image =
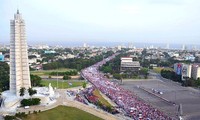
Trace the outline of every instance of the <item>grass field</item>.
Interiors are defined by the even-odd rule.
[[[52,72],[65,72],[70,70],[74,70],[73,69],[63,68],[59,68],[61,69],[49,70],[43,70],[35,71],[31,71],[31,74],[40,76],[43,75],[48,75]]]
[[[104,99],[102,95],[100,94],[99,90],[95,89],[93,92],[94,95],[98,97],[100,102],[105,105],[107,106],[111,106],[111,105],[108,101]]]
[[[42,112],[41,113],[33,114],[28,115],[25,119],[24,117],[23,120],[102,120],[102,119],[91,114],[76,108],[64,106],[59,106],[53,109]]]
[[[169,70],[174,70],[172,68],[168,68],[158,67],[157,68],[153,68],[153,71],[157,73],[160,73],[162,69]]]
[[[75,87],[82,86],[84,82],[85,81],[79,81],[81,82],[77,81],[79,82],[75,81],[77,82],[71,82],[70,80],[70,82],[66,80],[61,80],[63,81],[58,80],[58,89],[62,89]],[[55,80],[42,80],[42,84],[46,86],[50,86],[49,85],[50,82],[52,87],[57,87],[57,81]],[[71,83],[71,85],[68,84]]]

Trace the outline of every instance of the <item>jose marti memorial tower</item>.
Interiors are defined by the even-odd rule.
[[[23,87],[27,89],[31,87],[30,76],[29,66],[28,57],[27,44],[26,40],[25,27],[25,22],[22,18],[22,16],[19,12],[19,10],[17,10],[17,12],[14,16],[14,20],[11,20],[10,23],[10,92],[15,94],[15,95],[19,96],[19,89]]]

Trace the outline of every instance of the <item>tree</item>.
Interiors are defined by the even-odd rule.
[[[83,82],[83,83],[82,87],[85,88],[86,88],[86,82]]]
[[[144,76],[146,80],[149,73],[148,72],[148,68],[141,68],[140,73],[140,74],[144,75]]]
[[[15,120],[17,118],[14,116],[7,115],[3,118],[6,120]]]
[[[145,49],[143,49],[142,54],[144,56],[146,56],[147,52],[147,50]]]
[[[106,109],[108,112],[112,112],[112,108],[109,104],[107,107],[106,105]]]
[[[31,96],[37,93],[37,91],[32,89],[33,88],[29,88],[28,91],[30,96],[33,97]]]
[[[112,71],[112,70],[111,66],[104,66],[106,67],[102,67],[104,73],[111,73]]]
[[[0,62],[0,91],[4,91],[9,89],[9,65],[8,64],[4,62]]]
[[[67,75],[64,75],[63,78],[63,80],[67,80],[72,78],[71,77]]]
[[[38,105],[40,104],[41,99],[39,98],[32,98],[30,99],[24,99],[21,101],[21,105],[24,106]]]
[[[20,96],[22,96],[23,97],[25,93],[25,89],[26,91],[25,87],[21,87],[19,93],[20,91]]]
[[[120,80],[122,79],[122,76],[119,74],[113,74],[113,78]]]
[[[41,79],[42,81],[41,77],[40,77],[37,75],[32,75],[31,73],[30,77],[31,81],[31,86],[41,86]]]

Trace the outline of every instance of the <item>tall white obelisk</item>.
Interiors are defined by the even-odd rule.
[[[30,75],[29,66],[27,49],[27,45],[25,31],[25,23],[23,19],[22,20],[22,16],[19,12],[19,10],[17,10],[17,12],[14,16],[14,20],[11,20],[10,23],[10,92],[16,94],[18,97],[19,95],[19,91],[21,87],[25,87],[27,90],[30,86],[31,88]]]

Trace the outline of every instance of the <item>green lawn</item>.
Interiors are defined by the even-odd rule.
[[[52,72],[65,72],[70,70],[74,70],[73,69],[63,68],[59,68],[61,69],[49,70],[43,70],[35,71],[31,71],[31,74],[40,76],[43,75],[48,75]]]
[[[41,113],[33,114],[28,115],[25,119],[24,117],[23,120],[102,120],[102,119],[91,114],[76,108],[64,106],[59,106],[53,109],[42,112]]]
[[[107,106],[112,106],[107,100],[103,98],[104,97],[100,94],[99,90],[95,89],[93,92],[94,95],[98,97],[100,102],[103,104]]]
[[[76,82],[78,81],[75,82],[66,80],[58,80],[58,89],[72,88],[73,87],[82,86],[84,82],[85,81],[83,81],[78,82],[80,81]],[[42,80],[42,84],[46,86],[50,86],[49,85],[50,82],[52,87],[57,87],[57,81],[55,80]],[[69,85],[70,82],[72,85]]]

